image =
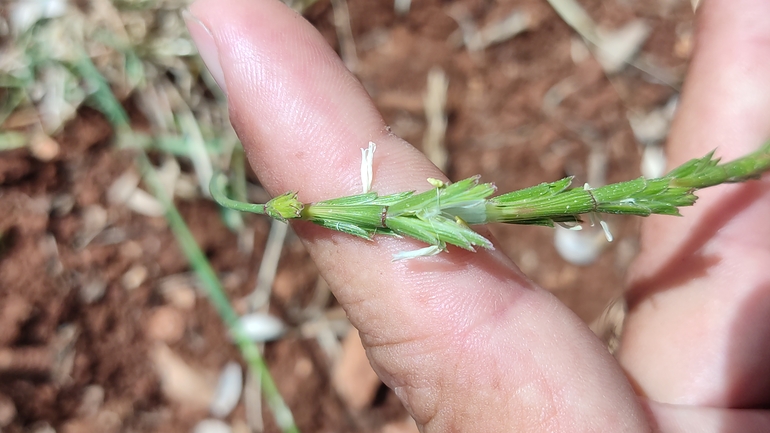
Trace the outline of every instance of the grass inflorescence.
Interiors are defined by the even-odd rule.
[[[611,214],[646,216],[653,214],[680,215],[679,208],[693,205],[697,199],[694,191],[724,183],[741,182],[757,178],[770,168],[770,142],[755,152],[730,162],[723,163],[711,153],[684,163],[665,176],[654,179],[639,178],[595,188],[589,186],[573,187],[571,177],[496,196],[496,187],[490,183],[480,183],[478,175],[452,184],[428,178],[434,188],[421,193],[410,191],[382,196],[372,192],[307,204],[300,203],[295,192],[280,195],[267,203],[257,205],[230,200],[223,192],[225,177],[215,178],[210,185],[213,197],[223,206],[242,211],[264,214],[280,220],[295,219],[310,221],[324,227],[371,240],[377,234],[411,237],[429,245],[425,249],[397,254],[394,259],[411,258],[439,253],[451,245],[473,251],[476,247],[493,248],[490,241],[470,228],[473,224],[501,223],[549,226],[560,224],[578,228],[584,215]],[[371,165],[371,157],[364,154],[364,166]],[[370,180],[364,175],[364,185]]]

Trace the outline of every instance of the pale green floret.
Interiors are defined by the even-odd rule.
[[[468,227],[442,215],[438,215],[428,219],[423,219],[413,216],[400,216],[388,218],[386,224],[394,233],[422,241],[428,244],[440,246],[444,249],[445,245],[449,244],[473,251],[474,247],[493,248],[491,242],[484,237]]]
[[[488,183],[478,184],[479,176],[474,176],[451,184],[442,182],[439,186],[422,193],[414,195],[403,201],[389,207],[389,216],[396,216],[404,214],[415,214],[420,211],[430,214],[445,214],[453,216],[455,215],[447,210],[476,205],[479,201],[483,201],[490,197],[496,190],[495,185]]]
[[[266,203],[264,213],[273,218],[281,221],[285,221],[289,219],[293,219],[300,218],[304,206],[298,199],[296,192],[288,192],[274,198]]]
[[[392,234],[384,223],[389,204],[397,203],[413,195],[409,192],[380,196],[373,192],[362,194],[318,202],[306,206],[302,212],[301,218],[331,229],[369,239],[376,234]]]
[[[487,209],[487,200],[479,199],[447,207],[443,209],[445,213],[459,218],[468,225],[473,225],[484,224],[488,222]]]

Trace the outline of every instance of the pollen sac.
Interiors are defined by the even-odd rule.
[[[449,183],[435,178],[428,178],[427,181],[429,183],[435,188],[444,188],[449,185]]]
[[[265,205],[265,214],[275,219],[283,221],[290,219],[300,218],[304,205],[298,200],[296,192],[289,192],[276,197],[269,201]]]

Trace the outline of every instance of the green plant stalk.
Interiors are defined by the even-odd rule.
[[[192,234],[170,198],[166,194],[149,159],[144,151],[139,149],[136,155],[136,160],[146,182],[158,200],[163,204],[169,225],[186,257],[200,279],[211,302],[222,320],[229,329],[236,344],[250,369],[260,377],[261,389],[274,416],[278,425],[283,432],[292,433],[299,432],[291,412],[281,396],[257,347],[244,333],[239,322],[239,317],[232,307],[214,270],[197,244]],[[132,136],[128,116],[114,96],[106,82],[84,51],[73,66],[91,89],[92,102],[111,122],[118,136],[123,138]]]
[[[29,139],[26,134],[14,131],[7,131],[3,132],[0,132],[0,151],[6,151],[20,148],[24,147],[28,145]]]
[[[247,191],[245,167],[245,157],[243,149],[241,145],[234,145],[230,161],[230,176],[229,182],[231,194],[235,200],[245,201],[247,197]],[[223,221],[232,231],[241,232],[245,226],[242,213],[232,209],[224,207],[220,207],[222,214]]]
[[[257,347],[242,330],[237,313],[234,311],[214,270],[199,247],[183,218],[166,194],[146,154],[141,151],[137,154],[137,161],[144,178],[156,197],[164,206],[169,225],[191,266],[195,270],[207,292],[210,301],[229,330],[243,357],[253,372],[259,376],[262,390],[280,428],[285,432],[300,432],[295,424],[291,411],[283,400],[270,374],[267,366]]]
[[[299,202],[295,191],[277,197],[264,204],[250,204],[230,199],[224,194],[226,179],[223,175],[215,176],[210,186],[212,196],[220,205],[237,210],[267,215],[280,220],[296,219],[310,221],[327,228],[368,239],[377,234],[411,237],[426,243],[429,247],[419,251],[395,255],[396,259],[431,255],[444,250],[448,244],[474,251],[476,247],[492,248],[491,242],[471,229],[470,225],[500,223],[550,226],[581,223],[581,215],[616,214],[647,216],[652,214],[679,215],[679,207],[693,205],[697,199],[694,191],[725,183],[735,183],[757,178],[770,168],[770,141],[755,152],[733,161],[723,164],[710,153],[703,157],[686,162],[663,177],[654,179],[641,178],[594,188],[587,186],[571,188],[571,177],[496,196],[493,183],[479,183],[478,175],[449,185],[434,179],[428,179],[434,188],[422,193],[406,192],[381,196],[372,192],[307,204]]]

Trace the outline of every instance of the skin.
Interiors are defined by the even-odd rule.
[[[355,327],[360,330],[370,361],[384,382],[393,389],[425,432],[516,432],[536,431],[689,432],[770,431],[770,413],[760,409],[770,402],[770,381],[767,368],[770,348],[770,279],[770,178],[762,181],[704,191],[698,206],[685,210],[683,219],[650,217],[644,224],[642,249],[632,273],[628,292],[631,308],[618,360],[611,356],[588,328],[552,295],[530,282],[508,258],[495,251],[466,252],[459,250],[420,260],[391,262],[392,253],[423,247],[410,239],[377,238],[374,243],[300,222],[294,226]],[[263,185],[272,195],[298,189],[302,201],[311,202],[360,192],[360,150],[369,140],[377,142],[373,190],[384,193],[427,188],[426,177],[446,178],[412,146],[390,133],[364,90],[312,26],[276,0],[199,0],[191,6],[185,20],[209,70],[228,96],[232,122]],[[753,150],[770,135],[770,3],[763,0],[706,0],[700,8],[696,50],[668,146],[671,166],[719,147],[719,154],[730,160]]]

